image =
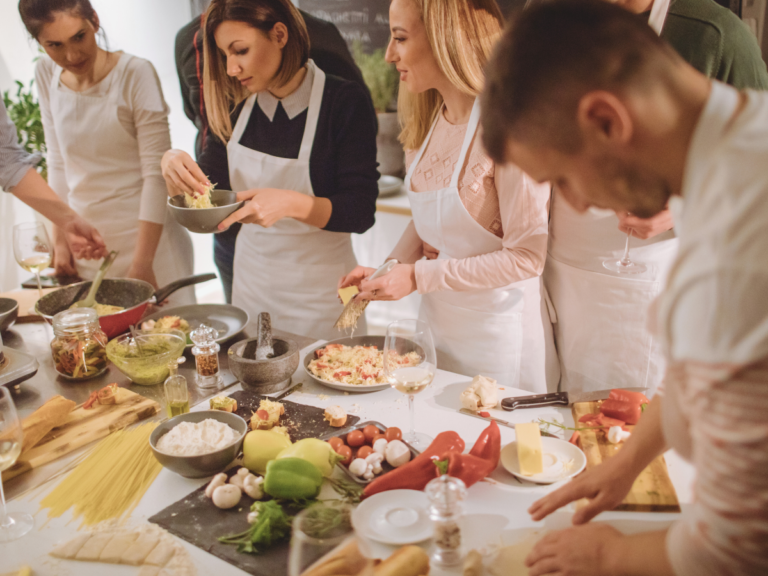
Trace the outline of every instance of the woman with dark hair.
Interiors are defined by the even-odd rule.
[[[204,99],[211,133],[197,164],[182,150],[169,150],[163,158],[163,172],[171,194],[200,194],[209,181],[238,192],[238,198],[248,202],[219,225],[222,231],[235,222],[246,223],[237,238],[234,266],[233,303],[253,313],[268,311],[279,328],[316,337],[335,337],[333,325],[339,312],[335,278],[356,264],[349,234],[364,232],[373,225],[377,190],[375,113],[363,88],[355,83],[325,74],[309,59],[309,41],[303,18],[289,0],[214,0],[206,13],[204,32]]]
[[[110,52],[97,45],[96,36],[100,28],[98,16],[88,0],[20,0],[19,11],[27,29],[49,56],[40,59],[35,70],[47,146],[50,185],[76,212],[91,222],[100,230],[109,249],[120,251],[110,270],[110,276],[141,279],[155,285],[168,283],[192,273],[193,255],[191,241],[186,231],[166,216],[166,189],[160,169],[161,156],[170,146],[168,111],[155,70],[148,61],[120,52]],[[58,272],[92,278],[99,266],[99,262],[74,259],[60,230],[55,230],[55,265]],[[191,288],[175,293],[173,303],[194,303],[194,293]]]

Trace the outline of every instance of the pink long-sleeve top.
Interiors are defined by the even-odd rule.
[[[513,165],[495,166],[482,147],[479,129],[470,146],[465,164],[459,176],[459,194],[464,206],[472,217],[485,228],[502,239],[503,249],[471,258],[423,260],[423,244],[412,221],[389,257],[404,263],[414,263],[418,292],[422,294],[440,290],[469,291],[501,287],[539,275],[543,272],[547,249],[549,185],[537,183]],[[438,123],[424,153],[411,178],[411,187],[416,193],[448,187],[458,159],[468,124],[452,125],[440,114]],[[409,169],[418,151],[406,151],[406,163]]]

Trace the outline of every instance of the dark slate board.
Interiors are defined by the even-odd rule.
[[[236,546],[224,545],[216,539],[221,536],[241,533],[249,527],[246,517],[253,500],[244,494],[238,507],[228,510],[218,509],[205,495],[205,485],[150,518],[150,522],[157,524],[178,537],[255,576],[284,576],[288,571],[289,540],[279,543],[257,555],[238,553]],[[293,441],[308,438],[317,438],[341,429],[330,427],[323,417],[324,409],[281,400],[285,408],[285,414],[281,419],[281,424],[286,426]],[[237,414],[248,420],[264,397],[244,389],[229,395],[238,401]],[[350,426],[358,422],[360,417],[349,415],[346,425]],[[229,476],[234,475],[239,467],[234,467],[227,472]],[[296,514],[298,510],[287,509],[288,514]]]

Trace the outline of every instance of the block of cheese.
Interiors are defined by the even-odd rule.
[[[533,422],[529,423],[521,423],[515,424],[515,429],[517,440],[517,445],[518,459],[521,475],[528,476],[543,472],[543,467],[541,435],[538,423]]]
[[[343,304],[346,305],[355,295],[359,293],[359,290],[357,286],[350,286],[348,287],[339,289],[338,292]]]

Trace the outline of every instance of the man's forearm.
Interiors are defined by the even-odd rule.
[[[37,172],[34,168],[30,168],[21,180],[12,190],[12,194],[20,200],[50,220],[57,226],[65,227],[77,214],[50,188],[46,182]]]

